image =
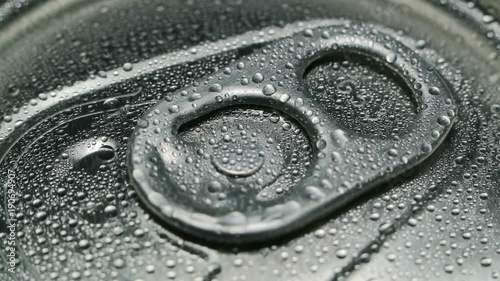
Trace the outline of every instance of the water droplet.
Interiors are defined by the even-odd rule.
[[[171,113],[178,113],[180,111],[180,107],[177,105],[172,105],[172,106],[168,108],[168,111]]]
[[[214,84],[210,86],[209,89],[210,92],[214,92],[218,93],[222,91],[223,90],[223,86],[220,84]]]
[[[431,87],[430,89],[429,87],[429,93],[432,95],[439,95],[440,93],[440,92],[439,88],[435,87]]]
[[[259,83],[263,82],[264,78],[264,76],[260,73],[255,73],[252,77],[252,81],[255,83]]]
[[[390,53],[386,56],[386,60],[387,62],[392,64],[393,63],[397,60],[397,55],[394,53]]]
[[[348,253],[346,249],[338,249],[336,252],[336,256],[341,259],[345,258],[346,257]]]
[[[446,126],[450,125],[451,121],[448,117],[443,115],[438,118],[438,124],[443,125],[441,126]]]
[[[133,69],[133,65],[130,63],[125,63],[122,67],[123,70],[126,71],[131,71]]]
[[[264,95],[268,96],[272,95],[276,92],[276,88],[272,85],[270,84],[266,84],[268,85],[265,85],[262,91]]]
[[[480,262],[483,267],[489,267],[492,263],[492,259],[490,258],[489,258],[486,257],[482,258]]]

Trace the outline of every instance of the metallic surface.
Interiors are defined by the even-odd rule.
[[[359,23],[345,23],[298,32],[289,38],[264,46],[268,55],[245,58],[211,75],[220,78],[195,86],[181,89],[148,110],[133,136],[130,146],[129,168],[132,176],[140,194],[160,216],[170,223],[201,238],[223,242],[248,243],[265,241],[284,234],[289,234],[311,221],[326,215],[348,203],[350,198],[357,197],[376,185],[387,181],[417,165],[430,155],[442,143],[457,117],[448,86],[425,61],[386,34],[363,28]],[[196,141],[187,142],[184,153],[175,147],[183,144],[178,132],[180,127],[187,123],[217,110],[239,106],[262,106],[279,110],[300,123],[307,133],[313,146],[313,162],[307,175],[286,192],[269,200],[257,200],[258,195],[266,185],[254,191],[242,192],[228,183],[222,184],[222,188],[228,190],[224,204],[234,206],[229,210],[223,210],[221,206],[203,203],[205,196],[201,196],[203,185],[190,182],[183,185],[198,189],[194,196],[185,191],[172,174],[184,168],[172,163],[183,163],[185,158],[197,163],[198,167],[186,164],[185,177],[199,169],[197,176],[208,182],[222,177],[215,172],[209,157],[208,147]],[[316,61],[326,56],[339,53],[356,54],[372,58],[399,73],[406,73],[401,78],[410,90],[420,109],[412,127],[406,132],[385,137],[372,137],[347,130],[337,123],[334,116],[320,106],[303,91],[308,68]],[[248,186],[248,177],[259,171],[252,169],[248,175],[226,170],[221,172],[229,177],[245,180],[235,186]],[[248,61],[273,61],[272,54],[285,53],[270,68]],[[276,68],[277,76],[288,77],[286,84],[272,83]],[[372,159],[370,165],[359,167],[357,163]],[[284,46],[297,46],[293,52],[283,51]],[[263,161],[269,162],[271,157],[262,152]],[[228,160],[237,159],[238,155],[228,154]],[[397,53],[384,47],[392,44]],[[252,150],[241,148],[241,155]],[[251,77],[253,81],[244,78],[240,81],[239,77]],[[203,149],[204,153],[196,154],[198,149]],[[265,143],[267,138],[261,137],[260,141]],[[362,148],[367,151],[358,152]],[[228,139],[224,143],[232,142]]]
[[[496,1],[423,0],[327,1],[116,1],[1,1],[0,6],[0,171],[4,207],[0,211],[0,280],[338,280],[494,280],[500,278],[499,166],[500,162],[500,70],[498,54],[500,47],[500,4]],[[127,151],[134,131],[147,110],[183,88],[211,86],[195,84],[249,57],[266,44],[305,30],[330,25],[332,19],[345,23],[353,21],[368,29],[386,32],[436,70],[448,83],[457,108],[457,120],[445,140],[430,157],[412,169],[374,187],[367,193],[333,212],[326,212],[320,220],[277,238],[237,247],[212,242],[180,231],[152,212],[150,206],[137,195],[128,172]],[[311,72],[311,85],[321,85],[338,96],[353,94],[344,87],[336,88],[321,79],[325,76],[339,77],[336,63],[322,62]],[[354,84],[359,74],[371,88],[397,87],[383,79],[380,85],[366,77],[383,77],[364,63],[346,61],[345,68]],[[409,126],[405,120],[381,123],[374,128],[392,132],[391,123],[401,132]],[[265,122],[277,113],[258,108],[250,112],[257,122]],[[374,129],[369,124],[336,120],[356,132]],[[377,106],[384,103],[368,96],[373,116],[384,116]],[[360,101],[358,97],[340,100],[356,113]],[[333,108],[341,117],[345,112],[347,106]],[[224,114],[214,116],[212,120],[224,120]],[[9,264],[11,252],[15,255],[13,266]],[[9,206],[11,193],[16,203]],[[9,241],[17,243],[12,252]]]

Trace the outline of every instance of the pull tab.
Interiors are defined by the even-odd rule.
[[[195,86],[181,90],[159,102],[143,116],[131,138],[128,161],[133,184],[148,207],[167,223],[199,238],[225,243],[247,243],[267,240],[292,232],[344,205],[376,185],[400,174],[424,160],[441,144],[455,121],[455,108],[449,88],[433,68],[402,43],[387,35],[354,24],[348,27],[342,26],[320,27],[276,41],[261,48],[248,57],[231,65]],[[393,134],[386,138],[361,134],[340,125],[333,114],[307,91],[304,78],[309,66],[327,56],[347,53],[371,59],[389,69],[404,82],[416,101],[419,110],[415,121],[405,133]],[[203,125],[184,134],[183,127],[194,122]],[[274,110],[282,116],[271,122],[263,121],[262,116],[272,116]],[[208,122],[215,114],[222,122]],[[294,133],[279,133],[286,128]]]

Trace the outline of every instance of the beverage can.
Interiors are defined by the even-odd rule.
[[[234,0],[60,1],[10,0],[0,2],[0,197],[4,199],[0,213],[0,280],[115,280],[123,281],[174,280],[242,281],[247,280],[494,280],[500,277],[499,181],[500,177],[500,47],[499,4],[495,1],[429,0],[287,0],[250,1]]]

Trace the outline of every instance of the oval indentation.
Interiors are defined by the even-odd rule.
[[[305,93],[327,112],[332,115],[339,124],[343,127],[363,135],[380,136],[397,135],[407,132],[412,126],[418,112],[416,102],[412,92],[398,74],[376,60],[363,55],[345,52],[341,52],[323,56],[307,67],[304,77],[304,81],[306,89]]]
[[[103,164],[109,163],[116,159],[117,155],[116,155],[119,144],[114,139],[110,139],[106,137],[99,138],[94,138],[90,139],[85,142],[75,144],[64,151],[61,155],[62,160],[61,164],[67,162],[73,169],[80,170],[84,170],[89,173],[96,173]]]
[[[115,150],[112,146],[108,145],[105,145],[101,146],[97,153],[97,157],[102,160],[104,161],[108,161],[113,159],[115,156]]]

